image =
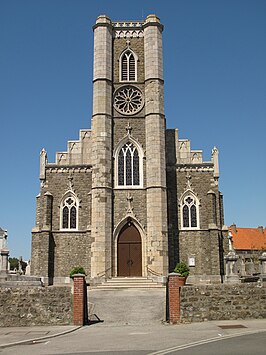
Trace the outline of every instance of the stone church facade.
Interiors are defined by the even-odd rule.
[[[223,257],[227,247],[227,233],[224,224],[222,197],[218,187],[219,170],[217,149],[213,148],[211,161],[203,162],[201,151],[191,150],[189,140],[178,138],[178,130],[167,129],[164,113],[164,88],[162,58],[162,35],[163,27],[156,15],[149,15],[144,22],[113,22],[106,16],[99,16],[93,28],[94,34],[93,111],[91,129],[81,130],[79,140],[68,142],[67,152],[57,152],[55,164],[48,162],[46,151],[42,150],[40,157],[40,193],[37,197],[36,225],[32,232],[32,247],[31,274],[43,277],[48,284],[65,282],[72,267],[83,266],[91,282],[112,277],[153,277],[159,279],[173,270],[177,261],[186,261],[190,266],[190,282],[222,282],[224,271]]]

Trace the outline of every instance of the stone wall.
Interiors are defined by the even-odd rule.
[[[18,288],[0,287],[0,326],[22,326],[45,325],[66,325],[72,323],[72,302],[71,287],[38,287],[30,288],[22,287]]]
[[[228,285],[224,284],[218,285],[186,286],[181,288],[180,301],[180,308],[181,322],[195,322],[215,320],[243,319],[254,318],[252,319],[266,318],[266,287],[259,287],[258,284],[252,283],[248,284],[234,285]]]

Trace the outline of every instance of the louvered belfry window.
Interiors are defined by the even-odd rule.
[[[121,80],[124,81],[136,81],[136,61],[133,53],[129,50],[123,54],[121,61]]]

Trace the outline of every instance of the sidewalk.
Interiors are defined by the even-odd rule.
[[[44,354],[49,350],[51,354],[73,353],[85,351],[89,348],[90,352],[98,352],[100,349],[102,353],[110,351],[116,352],[135,351],[145,351],[150,354],[159,354],[170,348],[188,347],[198,344],[209,342],[218,341],[223,339],[262,332],[266,332],[266,319],[252,320],[226,320],[198,323],[173,325],[156,323],[143,325],[133,325],[100,323],[88,326],[81,327],[71,326],[45,326],[0,328],[0,350],[6,348],[7,353],[11,353],[16,349],[7,349],[13,346],[24,344],[23,349],[27,352],[28,349],[27,344],[35,344],[35,353]],[[59,352],[53,352],[54,346]],[[44,344],[47,338],[47,343],[44,349]]]
[[[0,349],[3,348],[16,345],[34,342],[34,341],[43,340],[59,336],[70,333],[80,328],[80,326],[33,326],[29,327],[0,327]]]

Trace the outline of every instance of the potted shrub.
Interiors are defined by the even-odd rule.
[[[73,275],[78,274],[82,274],[86,275],[84,268],[80,266],[76,267],[73,267],[70,272],[70,278],[73,278]]]
[[[190,272],[188,265],[184,262],[180,262],[176,264],[174,271],[176,273],[179,275],[179,280],[180,286],[186,285],[185,284],[186,280],[189,274],[189,270]]]

